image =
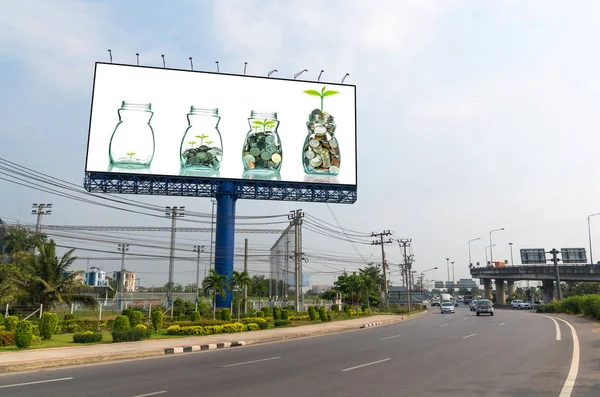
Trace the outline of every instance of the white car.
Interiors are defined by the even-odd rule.
[[[518,308],[522,310],[525,309],[526,309],[530,310],[531,308],[530,302],[523,301],[519,303]]]
[[[524,303],[523,300],[512,300],[511,304],[511,308],[514,310],[515,309],[521,309],[520,305]]]
[[[455,313],[455,305],[451,302],[447,301],[444,301],[441,305],[441,314],[448,313],[456,314]]]

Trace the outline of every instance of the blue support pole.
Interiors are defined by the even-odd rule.
[[[218,274],[225,275],[229,278],[232,276],[234,264],[234,248],[235,226],[235,212],[237,196],[235,192],[233,184],[225,184],[216,195],[217,203],[216,237],[215,246],[215,269]],[[232,297],[231,291],[227,289],[227,295],[223,297],[217,295],[216,304],[217,308],[229,308],[231,303]]]

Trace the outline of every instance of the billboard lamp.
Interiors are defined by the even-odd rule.
[[[268,72],[268,77],[269,77],[274,73],[279,71],[276,69],[274,69]]]
[[[343,84],[345,80],[348,76],[350,76],[349,72],[348,74],[347,72],[343,78],[342,77],[341,83]]]
[[[303,73],[305,72],[309,72],[308,71],[307,69],[303,69],[303,70],[299,72],[294,75],[294,80]]]
[[[112,57],[112,53],[111,49],[109,49],[107,50],[109,54],[110,62],[111,64],[113,61]]]
[[[244,62],[244,75],[246,75],[247,63],[248,62]]]
[[[194,70],[193,67],[193,61],[192,57],[189,57],[190,65],[192,71]]]
[[[136,65],[139,66],[139,53],[136,53]]]
[[[318,77],[318,81],[319,83],[322,73],[323,75],[324,70],[321,70]]]
[[[167,67],[166,66],[165,62],[165,58],[164,54],[161,54],[161,56],[163,64],[163,68]]]
[[[214,62],[216,63],[217,73],[220,73],[219,66],[219,61]]]

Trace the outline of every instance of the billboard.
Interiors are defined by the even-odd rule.
[[[545,249],[520,249],[521,263],[524,264],[546,264],[546,254]]]
[[[146,175],[176,177],[268,181],[356,186],[356,86],[313,82],[116,64],[96,63],[86,163],[87,173]]]
[[[586,252],[585,248],[561,248],[561,254],[563,263],[587,263]]]

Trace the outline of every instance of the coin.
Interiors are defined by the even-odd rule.
[[[261,152],[259,148],[255,147],[250,150],[250,154],[255,157],[260,155]]]
[[[315,158],[311,159],[310,162],[313,167],[318,167],[322,164],[322,160],[321,156],[316,155]]]
[[[321,143],[322,147],[323,147],[327,149],[331,148],[330,147],[329,143],[325,142],[323,142]]]
[[[256,159],[255,166],[257,168],[264,168],[265,166],[266,165],[264,160],[260,157]]]
[[[320,146],[320,142],[318,140],[314,139],[311,139],[309,143],[311,147],[315,148]]]
[[[338,144],[337,139],[333,138],[332,138],[329,143],[332,148],[337,148],[338,146]]]
[[[257,146],[260,150],[264,150],[266,146],[266,144],[264,140],[262,140],[258,142]]]
[[[272,145],[275,143],[275,138],[272,136],[267,136],[265,139],[266,143]]]
[[[324,153],[322,156],[322,166],[325,168],[329,168],[331,165],[331,160],[329,154],[330,153]]]
[[[340,164],[340,162],[341,162],[339,157],[334,157],[331,161],[332,166],[336,166],[337,168]]]
[[[254,164],[255,158],[253,155],[246,155],[245,157],[244,155],[244,160],[246,163],[251,162],[253,162]]]
[[[271,159],[272,155],[272,154],[266,151],[262,152],[260,156],[261,156],[262,159],[266,161]]]
[[[307,150],[306,150],[305,154],[306,158],[311,159],[313,159],[315,156],[316,155],[315,152],[309,149]]]
[[[322,126],[318,126],[314,128],[314,132],[317,134],[319,134],[324,135],[326,132],[326,128]]]
[[[266,147],[266,151],[270,153],[272,153],[276,152],[277,148],[273,145],[267,145]]]
[[[333,174],[338,174],[339,172],[339,167],[337,166],[333,166],[333,165],[329,168],[329,172]]]
[[[255,167],[255,166],[254,162],[250,162],[252,161],[248,162],[247,161],[246,165],[248,169],[254,169]]]
[[[271,157],[271,159],[274,163],[279,164],[281,162],[282,158],[282,156],[278,153],[274,153]]]

